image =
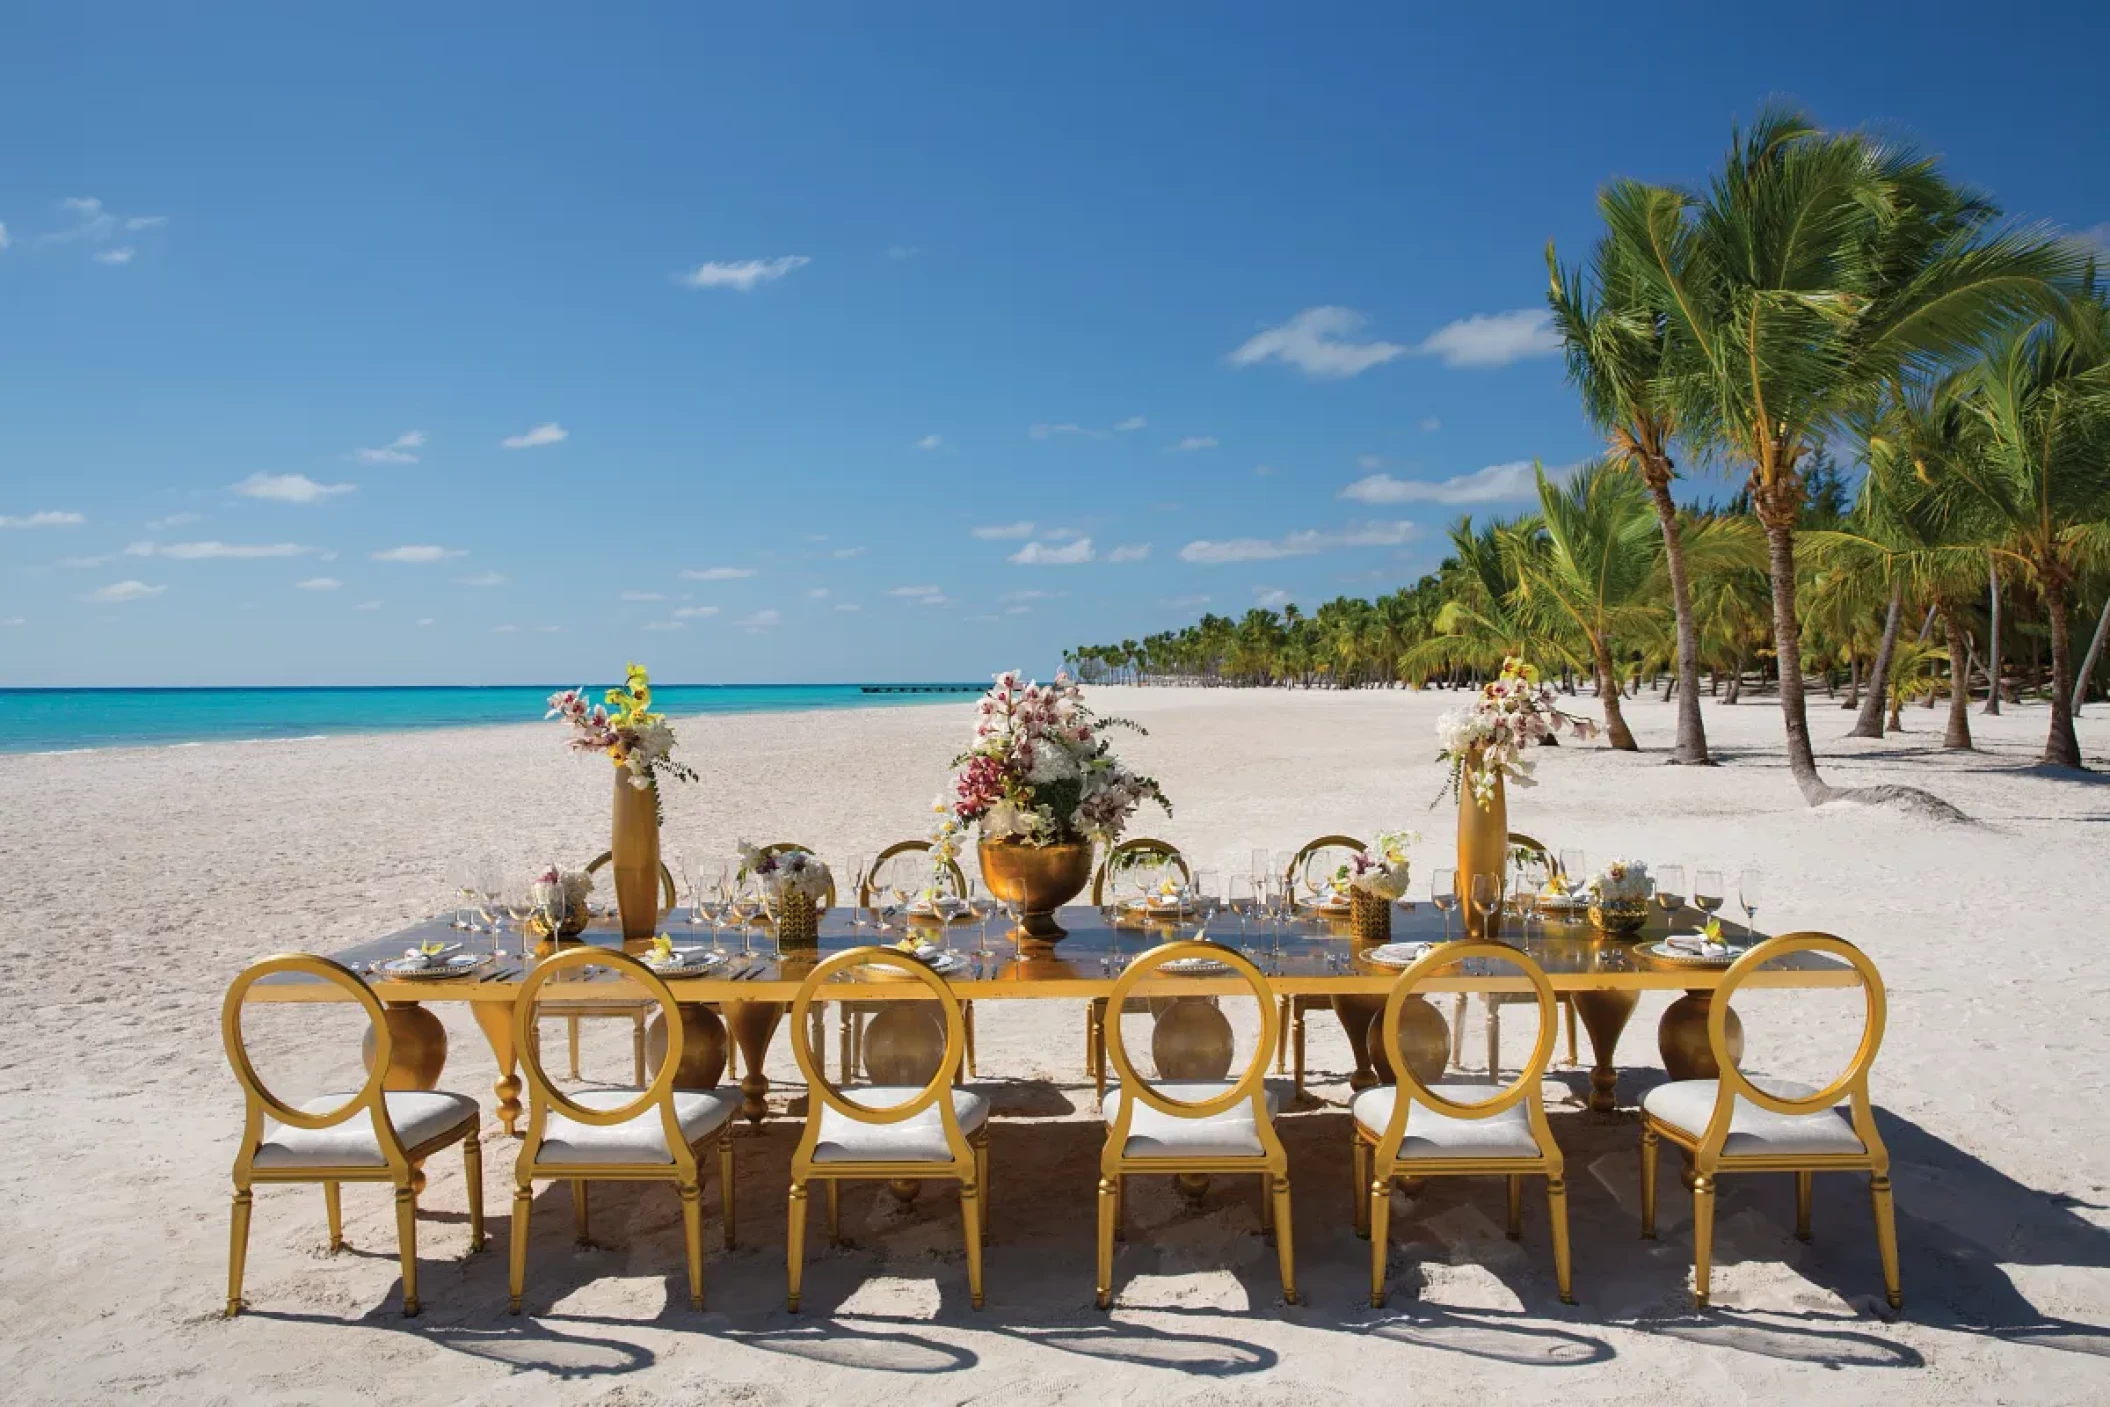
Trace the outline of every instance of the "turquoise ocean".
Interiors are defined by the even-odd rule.
[[[44,752],[250,740],[315,738],[341,734],[532,722],[543,718],[547,696],[566,685],[475,687],[292,687],[282,688],[0,689],[0,753]],[[971,699],[966,685],[654,685],[654,710],[676,717],[699,714],[778,712],[900,705]]]

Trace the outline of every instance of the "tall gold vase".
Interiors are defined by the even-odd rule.
[[[627,769],[616,770],[611,833],[612,869],[622,936],[627,940],[652,938],[658,932],[661,895],[661,854],[655,790],[632,787]]]
[[[1505,895],[1508,826],[1504,785],[1501,775],[1494,776],[1492,795],[1483,807],[1471,784],[1478,771],[1479,753],[1469,754],[1461,777],[1457,832],[1457,887],[1467,935],[1476,939],[1500,935],[1501,907],[1485,920],[1472,903],[1473,875],[1492,874],[1498,895]]]

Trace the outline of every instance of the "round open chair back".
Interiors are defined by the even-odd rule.
[[[685,1028],[670,987],[641,961],[617,949],[590,946],[565,949],[536,963],[523,980],[514,1006],[515,1046],[531,1099],[530,1122],[524,1154],[531,1157],[540,1143],[548,1111],[554,1109],[579,1124],[606,1127],[628,1122],[657,1107],[662,1116],[667,1144],[677,1161],[687,1155],[688,1142],[681,1132],[672,1095],[681,1064]],[[591,965],[611,968],[642,989],[645,998],[660,1005],[667,1044],[657,1074],[633,1101],[613,1109],[595,1109],[575,1102],[556,1087],[542,1064],[538,1042],[533,1039],[541,988],[560,973]]]
[[[1149,858],[1157,858],[1177,869],[1185,881],[1192,882],[1192,869],[1177,847],[1166,841],[1150,838],[1138,837],[1122,841],[1108,850],[1094,873],[1090,888],[1091,902],[1096,906],[1104,904],[1106,886],[1122,868]]]
[[[669,866],[662,860],[660,867],[663,911],[672,910],[677,904],[678,900],[676,880]],[[596,874],[612,861],[612,851],[604,851],[584,866],[584,872],[590,875]]]
[[[1405,1127],[1408,1105],[1415,1102],[1453,1119],[1483,1119],[1497,1115],[1538,1093],[1554,1047],[1557,1028],[1556,995],[1543,969],[1522,950],[1500,942],[1469,940],[1436,945],[1400,973],[1387,998],[1380,1029],[1385,1052],[1405,1099],[1395,1099],[1386,1139],[1388,1156],[1397,1146]],[[1468,959],[1487,959],[1511,964],[1530,982],[1540,1016],[1535,1046],[1513,1083],[1503,1086],[1486,1100],[1460,1103],[1437,1093],[1418,1080],[1400,1047],[1398,1022],[1405,1003],[1423,981]],[[1534,1124],[1543,1122],[1534,1100]]]
[[[1276,1045],[1280,1018],[1273,992],[1260,970],[1241,953],[1212,941],[1192,940],[1162,944],[1143,953],[1130,964],[1116,982],[1109,997],[1109,1011],[1122,1010],[1138,985],[1168,962],[1186,958],[1208,958],[1222,963],[1246,982],[1258,1002],[1261,1028],[1251,1059],[1238,1079],[1222,1094],[1195,1102],[1166,1097],[1140,1076],[1129,1057],[1120,1022],[1109,1020],[1105,1030],[1106,1052],[1121,1082],[1123,1098],[1107,1147],[1117,1150],[1126,1144],[1136,1099],[1160,1113],[1180,1118],[1208,1118],[1237,1106],[1242,1101],[1251,1102],[1263,1143],[1273,1143],[1274,1136],[1265,1105],[1265,1076]]]
[[[801,852],[811,855],[819,855],[812,847],[794,842],[778,842],[759,847],[759,853],[766,857],[792,852]],[[825,909],[835,908],[837,901],[837,892],[834,876],[831,868],[829,885],[821,907]]]
[[[1342,849],[1358,853],[1368,848],[1364,841],[1344,835],[1326,835],[1309,842],[1296,853],[1283,879],[1286,892],[1294,902],[1298,894],[1302,878],[1308,862],[1317,853],[1331,849]]]
[[[1729,967],[1710,1001],[1708,1027],[1709,1049],[1719,1068],[1720,1097],[1701,1149],[1708,1153],[1718,1152],[1728,1133],[1735,1098],[1740,1097],[1762,1108],[1783,1115],[1817,1114],[1853,1095],[1855,1127],[1866,1142],[1871,1131],[1861,1127],[1867,1120],[1867,1075],[1882,1042],[1887,1016],[1887,995],[1876,967],[1858,947],[1834,935],[1807,930],[1767,939],[1748,950]],[[1784,1098],[1759,1089],[1737,1066],[1729,1050],[1727,1030],[1731,999],[1737,988],[1763,966],[1799,952],[1821,952],[1847,963],[1858,972],[1865,999],[1865,1022],[1860,1044],[1844,1071],[1828,1085],[1804,1098]]]
[[[835,953],[822,960],[803,980],[794,999],[789,1021],[794,1058],[812,1093],[828,1107],[861,1124],[900,1123],[937,1104],[948,1146],[959,1162],[972,1163],[972,1153],[958,1122],[950,1092],[964,1051],[965,1029],[960,1005],[947,982],[923,962],[886,946],[866,946]],[[944,1049],[936,1071],[914,1097],[900,1104],[877,1106],[857,1102],[828,1080],[810,1038],[811,1005],[822,998],[822,986],[848,969],[862,966],[887,966],[927,988],[940,1007],[944,1029]],[[815,1140],[819,1123],[817,1106],[808,1117],[806,1141]],[[837,1000],[859,1000],[848,994],[856,988],[838,988]]]
[[[245,1170],[262,1136],[262,1119],[266,1113],[287,1127],[316,1131],[341,1124],[364,1111],[372,1121],[385,1161],[397,1173],[407,1173],[409,1159],[385,1111],[383,1085],[393,1054],[393,1040],[380,1002],[358,974],[331,959],[304,954],[280,954],[262,959],[236,976],[223,1001],[223,1041],[230,1064],[245,1093],[246,1120],[240,1164]],[[369,1072],[363,1086],[338,1108],[323,1114],[308,1113],[282,1100],[263,1082],[248,1054],[242,1027],[243,1008],[250,988],[261,979],[281,974],[297,974],[324,981],[343,990],[366,1011],[375,1047]]]
[[[906,840],[889,846],[879,852],[864,875],[858,877],[857,904],[859,908],[869,908],[876,885],[883,869],[893,862],[903,861],[903,857],[929,854],[931,843],[924,840]],[[946,860],[941,872],[954,897],[965,897],[967,885],[964,873],[956,861]],[[931,873],[930,867],[925,865],[925,873]]]
[[[1549,875],[1560,872],[1560,868],[1554,853],[1542,842],[1531,836],[1512,831],[1507,834],[1507,848],[1513,853],[1520,850],[1530,852],[1534,858],[1544,865]]]

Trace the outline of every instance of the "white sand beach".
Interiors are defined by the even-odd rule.
[[[1832,783],[1903,782],[1933,790],[1976,819],[1965,827],[1845,802],[1809,811],[1789,780],[1772,700],[1706,708],[1720,768],[1663,766],[1673,716],[1653,699],[1628,705],[1641,755],[1573,745],[1542,755],[1540,788],[1511,794],[1512,825],[1590,856],[1767,870],[1761,929],[1829,929],[1864,946],[1888,982],[1891,1023],[1872,1081],[1896,1180],[1905,1310],[1884,1309],[1864,1178],[1819,1178],[1814,1241],[1797,1242],[1787,1176],[1727,1179],[1719,1213],[1714,1311],[1690,1312],[1690,1200],[1665,1171],[1659,1241],[1637,1239],[1637,1097],[1661,1076],[1654,1035],[1665,997],[1645,997],[1620,1046],[1620,1112],[1586,1111],[1587,1071],[1555,1067],[1547,1103],[1569,1165],[1577,1305],[1555,1298],[1542,1201],[1529,1196],[1522,1244],[1506,1241],[1498,1180],[1456,1180],[1396,1201],[1390,1306],[1367,1307],[1367,1248],[1351,1227],[1346,1041],[1328,1016],[1312,1020],[1313,1108],[1286,1115],[1302,1305],[1281,1304],[1251,1188],[1217,1185],[1197,1212],[1161,1183],[1137,1186],[1111,1314],[1093,1310],[1092,1217],[1101,1126],[1083,1073],[1080,1008],[1067,1002],[980,1003],[980,1076],[996,1103],[986,1309],[968,1308],[955,1198],[935,1186],[905,1210],[873,1186],[845,1194],[846,1249],[812,1238],[805,1313],[784,1312],[785,1184],[799,1080],[781,1031],[770,1061],[778,1114],[739,1147],[740,1247],[718,1245],[716,1179],[706,1188],[708,1312],[686,1307],[678,1203],[665,1187],[596,1189],[597,1250],[573,1250],[567,1191],[540,1190],[526,1317],[507,1316],[505,1239],[514,1147],[495,1124],[489,1049],[460,1008],[438,1007],[452,1039],[444,1086],[483,1101],[489,1247],[469,1258],[460,1157],[436,1158],[422,1208],[423,1317],[400,1318],[393,1211],[385,1189],[346,1190],[348,1252],[327,1257],[322,1197],[310,1187],[258,1189],[243,1317],[223,1321],[229,1180],[242,1100],[222,1052],[218,1011],[230,977],[268,951],[338,949],[440,908],[451,869],[476,851],[582,860],[606,846],[607,766],[565,754],[554,725],[0,758],[0,870],[11,884],[0,1090],[13,1138],[0,1169],[0,1397],[13,1402],[887,1403],[1775,1402],[2082,1403],[2110,1398],[2110,965],[2101,900],[2110,860],[2110,777],[2041,773],[2042,707],[1972,718],[1980,753],[1941,752],[1941,712],[1907,708],[1905,735],[1841,742],[1851,716],[1812,700],[1821,763]],[[1151,728],[1122,750],[1175,798],[1177,817],[1137,822],[1210,863],[1332,832],[1418,827],[1417,890],[1453,852],[1431,724],[1457,695],[1106,689],[1093,702]],[[704,783],[667,793],[667,848],[730,853],[736,840],[799,839],[835,859],[919,833],[970,717],[967,704],[676,720]],[[1841,1060],[1859,1031],[1849,993],[1780,992],[1743,1002],[1749,1069],[1808,1078]],[[272,1077],[316,1087],[357,1068],[356,1023],[285,1007],[252,1026]],[[586,1051],[589,1073],[627,1074],[627,1032],[602,1022]],[[2110,711],[2095,705],[2078,725],[2090,766],[2110,769]]]

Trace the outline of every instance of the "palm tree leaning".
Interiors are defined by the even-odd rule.
[[[1795,532],[1804,497],[1802,463],[1872,386],[1940,366],[2016,315],[2041,314],[2056,304],[2055,282],[2079,274],[2076,253],[2046,232],[2001,225],[1990,205],[1946,182],[1930,159],[1859,133],[1825,133],[1798,112],[1768,108],[1748,131],[1736,134],[1724,168],[1704,194],[1628,181],[1607,188],[1599,204],[1614,238],[1637,254],[1636,268],[1668,316],[1672,389],[1682,431],[1719,455],[1748,465],[1750,497],[1767,537],[1781,706],[1791,772],[1812,806],[1838,794],[1819,775],[1809,733],[1795,596]]]
[[[1668,325],[1635,254],[1608,235],[1596,242],[1588,281],[1579,269],[1562,272],[1553,242],[1546,249],[1553,326],[1563,340],[1568,376],[1594,425],[1606,435],[1612,461],[1640,475],[1653,504],[1665,557],[1676,630],[1677,735],[1671,761],[1689,765],[1710,765],[1698,689],[1700,643],[1675,502],[1670,489],[1675,467],[1667,449],[1676,424],[1666,375]]]

